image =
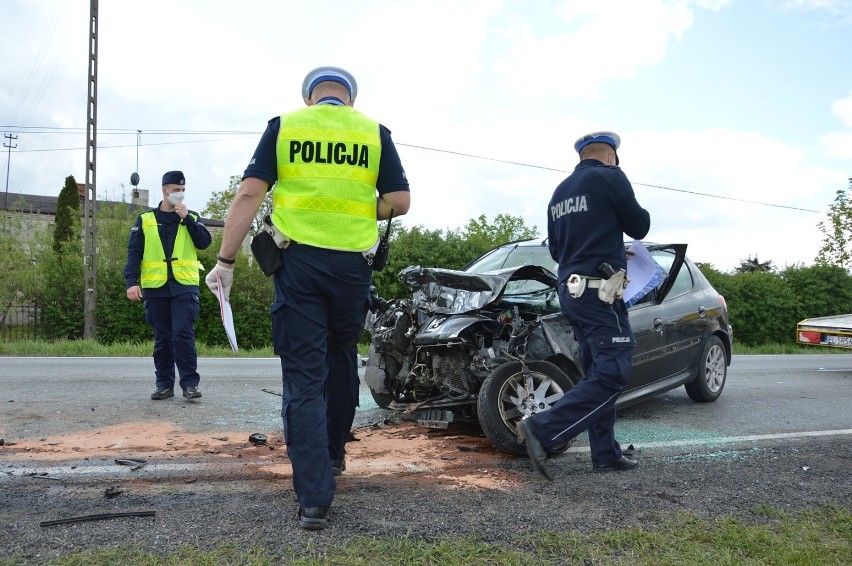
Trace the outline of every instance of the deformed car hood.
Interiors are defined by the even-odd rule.
[[[534,280],[554,288],[557,283],[557,277],[545,268],[533,265],[528,265],[478,274],[454,270],[413,266],[406,268],[400,272],[399,279],[412,293],[414,304],[435,314],[461,314],[481,309],[500,300],[507,284],[511,281],[522,280]]]

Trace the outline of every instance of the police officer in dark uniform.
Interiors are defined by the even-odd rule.
[[[581,432],[588,431],[593,469],[600,472],[628,470],[638,466],[638,461],[625,457],[614,435],[615,401],[631,377],[635,338],[630,327],[626,306],[615,288],[605,282],[613,272],[617,274],[610,284],[623,277],[622,269],[627,270],[623,233],[635,239],[644,239],[650,228],[650,215],[637,201],[630,182],[618,166],[619,135],[605,131],[585,135],[573,145],[581,160],[571,175],[556,188],[548,208],[548,239],[550,254],[558,264],[558,295],[562,312],[572,325],[579,346],[585,377],[548,410],[525,419],[518,426],[534,467],[548,479],[552,479],[545,464],[549,455]]]
[[[377,221],[406,214],[410,203],[408,182],[388,129],[352,108],[358,90],[352,74],[337,67],[319,67],[306,75],[301,92],[307,107],[270,120],[250,163],[229,211],[217,265],[205,280],[215,293],[221,281],[223,296],[228,297],[233,280],[233,260],[268,190],[274,191],[272,220],[283,246],[279,253],[283,265],[274,275],[275,300],[271,308],[274,351],[281,357],[283,384],[282,418],[288,454],[293,468],[293,485],[299,504],[298,523],[307,530],[323,529],[336,487],[334,475],[344,469],[344,444],[348,437],[358,399],[357,348],[367,312],[371,272],[370,259],[378,244]]]
[[[213,239],[196,212],[189,210],[183,202],[185,194],[185,178],[181,171],[168,171],[162,178],[163,199],[156,208],[139,215],[131,231],[124,274],[127,290],[127,298],[132,301],[144,301],[146,322],[153,327],[156,391],[150,396],[154,401],[174,397],[175,366],[179,374],[179,383],[186,399],[200,398],[194,325],[199,313],[199,272],[202,268],[195,250],[207,249]]]

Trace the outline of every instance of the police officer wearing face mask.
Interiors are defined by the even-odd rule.
[[[185,179],[182,171],[168,171],[162,178],[163,199],[157,208],[140,214],[131,230],[124,274],[127,289],[126,296],[131,301],[143,301],[146,322],[153,327],[156,389],[151,396],[151,400],[163,400],[174,396],[175,367],[179,375],[179,384],[183,390],[183,396],[188,400],[200,398],[194,325],[199,313],[199,272],[202,268],[195,251],[210,247],[212,239],[208,230],[199,220],[198,213],[190,210],[183,204],[185,193]]]

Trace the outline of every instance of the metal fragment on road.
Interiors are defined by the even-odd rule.
[[[130,467],[131,471],[135,471],[141,468],[147,464],[147,461],[143,460],[127,459],[115,459],[114,462],[119,465],[124,465]]]
[[[104,492],[104,496],[107,498],[112,498],[117,496],[123,493],[123,490],[111,486],[107,488],[106,488]]]
[[[41,522],[40,525],[42,527],[81,522],[93,521],[117,518],[132,517],[151,517],[155,516],[155,511],[141,511],[137,512],[125,512],[107,513],[68,518]]]

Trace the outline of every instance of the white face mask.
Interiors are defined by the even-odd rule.
[[[185,195],[183,192],[174,192],[168,194],[168,201],[173,205],[177,205],[183,203]]]

